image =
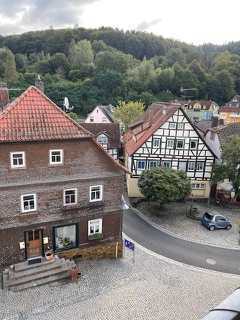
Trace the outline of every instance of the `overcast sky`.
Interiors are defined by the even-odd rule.
[[[126,30],[131,29],[145,31],[191,43],[198,44],[211,42],[218,44],[240,40],[240,21],[239,17],[240,7],[240,0],[0,0],[0,34],[6,35],[7,34],[20,33],[32,30],[46,29],[51,26],[54,28],[79,26],[89,28],[95,28],[103,26],[108,26],[115,27]]]

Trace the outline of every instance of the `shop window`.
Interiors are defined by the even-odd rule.
[[[77,247],[77,225],[75,224],[71,225],[68,225],[64,226],[54,227],[54,233],[55,249],[58,250],[65,250]]]

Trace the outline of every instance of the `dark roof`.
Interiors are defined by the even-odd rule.
[[[186,104],[184,105],[187,106],[193,106],[197,103],[201,105],[201,106],[205,106],[208,110],[210,108],[212,104],[218,105],[216,104],[217,103],[211,100],[193,100],[195,101],[190,101]]]
[[[108,135],[109,141],[109,147],[112,148],[120,148],[121,144],[120,137],[120,131],[119,124],[117,123],[81,123],[81,127],[82,126],[89,131],[96,137],[100,134],[106,134],[107,137]]]
[[[6,107],[2,113],[0,113],[0,142],[11,142],[34,141],[40,141],[64,139],[70,139],[92,137],[91,133],[78,124],[69,117],[53,102],[41,91],[33,86],[31,86],[16,99]]]
[[[109,105],[105,106],[98,106],[103,112],[106,116],[111,122],[115,122],[114,121],[112,113],[113,106],[112,105]]]
[[[210,129],[210,131],[212,131],[218,134],[219,139],[221,146],[228,142],[230,137],[236,135],[240,135],[240,123],[232,123],[234,124],[229,124],[224,126],[220,126],[215,128]]]

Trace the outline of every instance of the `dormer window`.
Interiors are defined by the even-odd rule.
[[[11,168],[15,169],[16,168],[25,168],[25,152],[11,152],[10,154]]]
[[[97,142],[105,148],[107,148],[108,144],[108,138],[105,134],[101,134],[97,136]]]
[[[49,161],[50,165],[61,164],[63,164],[63,150],[61,149],[57,150],[50,150],[49,153]]]

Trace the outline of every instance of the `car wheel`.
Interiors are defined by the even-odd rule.
[[[214,231],[215,230],[215,226],[210,226],[209,229],[210,231]]]
[[[229,225],[225,228],[228,230],[230,230],[232,227],[232,225]]]

